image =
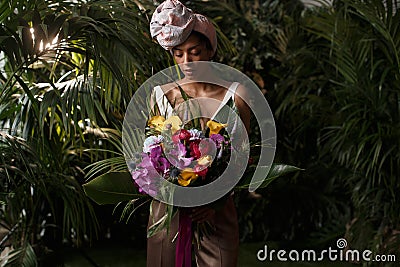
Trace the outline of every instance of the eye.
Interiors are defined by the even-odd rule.
[[[180,58],[184,55],[183,54],[179,54],[181,53],[177,54],[174,54],[174,57]]]
[[[201,54],[201,51],[199,50],[194,50],[190,53],[194,56],[197,56]]]

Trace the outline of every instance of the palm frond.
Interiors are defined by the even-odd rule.
[[[3,261],[2,266],[7,267],[15,267],[19,266],[24,267],[33,267],[38,266],[36,255],[32,247],[29,243],[26,242],[26,243],[22,246],[18,248],[10,250]]]

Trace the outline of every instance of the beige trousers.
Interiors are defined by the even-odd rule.
[[[193,245],[193,253],[197,267],[233,267],[237,266],[239,242],[238,226],[237,215],[232,196],[229,196],[225,204],[221,209],[217,211],[211,223],[215,227],[215,231],[208,236],[202,239],[200,249]],[[176,240],[172,242],[177,233],[179,224],[179,217],[177,213],[172,220],[168,235],[165,229],[148,239],[147,244],[147,267],[175,267],[175,246]],[[154,218],[149,217],[149,225],[163,216],[165,212],[165,205],[157,201],[153,201],[152,207]]]

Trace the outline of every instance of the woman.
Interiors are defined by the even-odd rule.
[[[178,1],[167,0],[158,7],[152,17],[150,28],[152,36],[164,48],[170,51],[175,61],[180,67],[185,77],[176,83],[155,87],[155,94],[165,96],[167,101],[157,101],[158,109],[173,109],[172,102],[176,107],[184,101],[181,90],[194,99],[201,98],[213,99],[210,103],[220,102],[223,106],[232,99],[247,130],[250,122],[250,109],[238,95],[244,95],[246,89],[237,83],[232,83],[213,77],[213,80],[219,80],[216,84],[197,82],[204,75],[214,75],[208,68],[196,68],[193,63],[212,60],[215,54],[217,45],[216,33],[214,28],[207,18],[199,14],[195,14]],[[215,227],[215,231],[205,237],[201,241],[200,247],[194,246],[194,257],[197,266],[230,267],[237,265],[238,249],[239,245],[237,216],[233,201],[232,194],[225,198],[222,207],[216,209],[212,204],[189,209],[189,215],[193,223],[209,222]],[[168,232],[164,230],[149,238],[147,248],[147,266],[151,267],[164,266],[175,266],[175,253],[176,245],[174,241],[179,225],[179,216],[175,216],[172,221]],[[152,215],[149,219],[149,226],[163,216],[165,211],[165,205],[153,200],[152,209]],[[200,105],[203,114],[215,114],[220,105]],[[204,128],[206,120],[201,120]],[[181,86],[178,89],[177,83]]]

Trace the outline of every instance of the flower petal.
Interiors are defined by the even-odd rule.
[[[178,183],[182,186],[187,186],[189,185],[191,181],[195,181],[198,177],[198,176],[194,171],[192,168],[184,168],[180,174],[179,173],[178,179]]]
[[[172,133],[174,133],[179,130],[182,123],[181,119],[177,116],[172,116],[165,120],[164,123],[164,128],[165,130],[167,125],[171,125],[171,129]]]
[[[165,118],[162,116],[154,116],[148,120],[148,126],[151,126],[155,128],[156,130],[161,131],[163,130],[165,123]]]
[[[212,160],[212,157],[209,155],[205,155],[198,159],[197,163],[200,165],[207,165],[207,166],[211,164]]]
[[[210,136],[214,134],[218,134],[222,129],[228,126],[228,124],[221,124],[221,123],[210,120],[206,124],[209,129],[210,129],[210,133],[209,134]]]

